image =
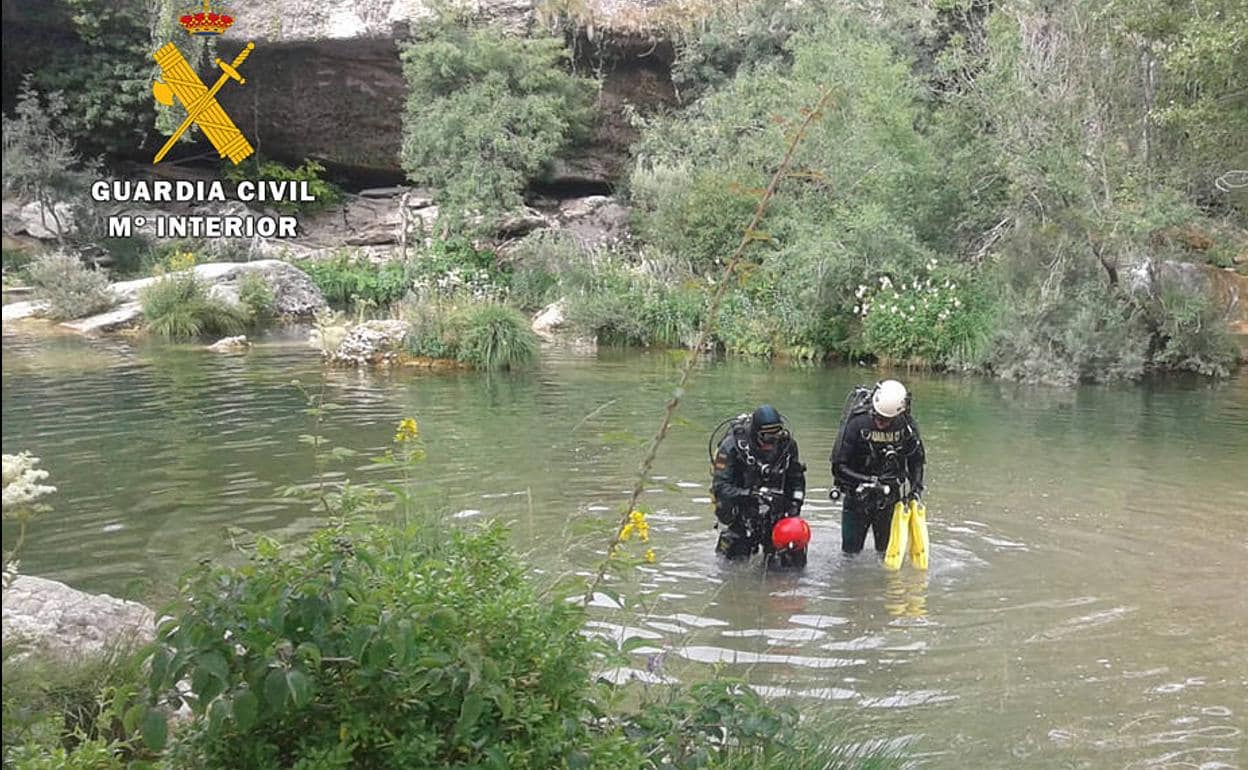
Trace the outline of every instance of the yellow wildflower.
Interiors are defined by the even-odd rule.
[[[618,538],[619,541],[624,542],[629,540],[634,530],[634,523],[628,523],[620,531]]]
[[[405,418],[399,422],[394,439],[395,443],[404,443],[410,441],[416,441],[419,437],[419,432],[418,425],[415,419],[411,418]]]
[[[645,551],[644,558],[647,563],[656,563],[656,556],[655,552],[653,548],[650,548]]]
[[[179,271],[191,268],[196,264],[197,259],[194,253],[189,251],[178,251],[169,258],[169,268],[174,271]]]

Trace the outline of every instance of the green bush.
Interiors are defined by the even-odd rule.
[[[939,268],[934,260],[922,270],[908,278],[879,277],[878,286],[861,285],[856,292],[855,312],[862,317],[864,344],[878,355],[901,361],[921,361],[930,365],[943,366],[959,363],[970,365],[978,364],[992,331],[995,315],[988,295],[967,271]]]
[[[641,212],[636,218],[637,232],[640,237],[663,253],[677,255],[688,262],[692,270],[699,273],[711,271],[725,263],[741,242],[745,228],[758,204],[758,191],[766,184],[761,174],[752,172],[728,173],[713,169],[705,171],[671,168],[652,172],[643,178],[638,174],[633,202],[642,204]]]
[[[1103,382],[1137,379],[1144,373],[1148,359],[1148,336],[1138,313],[1122,305],[1119,297],[1094,283],[1077,288],[1069,297],[1012,297],[990,345],[987,361],[990,371],[1005,378],[1029,382],[1068,386],[1084,381]]]
[[[135,740],[134,720],[142,710],[137,696],[146,652],[125,644],[73,662],[45,658],[36,653],[16,657],[23,649],[20,640],[6,638],[4,648],[3,691],[3,736],[4,766],[34,770],[65,768],[72,770],[122,770],[140,749]]]
[[[661,768],[697,768],[710,767],[737,770],[846,770],[853,768],[875,768],[879,770],[900,766],[902,758],[878,751],[851,750],[845,744],[846,729],[816,714],[809,714],[804,721],[795,706],[771,704],[743,682],[727,678],[716,678],[687,687],[673,686],[626,718],[625,730],[643,757],[664,757]]]
[[[118,302],[111,289],[105,272],[85,266],[77,256],[59,251],[43,254],[27,267],[27,273],[36,298],[47,303],[49,317],[59,320],[76,319],[107,311]]]
[[[31,73],[31,83],[38,91],[63,93],[67,109],[67,138],[88,154],[106,153],[131,157],[152,129],[151,67],[135,65],[151,56],[153,36],[148,24],[155,8],[137,0],[63,0],[29,7],[20,20],[25,29],[35,31],[22,36],[22,45],[9,47],[4,70],[6,95],[12,92],[14,73]],[[177,13],[170,7],[165,11],[171,19]]]
[[[510,272],[507,301],[525,311],[535,311],[560,298],[561,290],[560,272],[583,260],[582,251],[574,236],[555,230],[539,230],[523,239],[508,255],[508,264]]]
[[[444,20],[425,26],[403,52],[404,72],[409,91],[403,118],[402,164],[413,183],[435,187],[443,214],[456,223],[472,223],[475,215],[495,215],[520,205],[524,189],[560,151],[588,132],[595,92],[594,82],[570,74],[565,68],[566,52],[562,39],[542,36],[513,36],[492,28],[469,28]]]
[[[312,214],[335,206],[342,202],[344,194],[340,187],[321,178],[325,168],[316,161],[306,160],[299,166],[292,168],[276,161],[260,159],[257,154],[240,165],[228,164],[223,166],[225,177],[235,183],[246,180],[258,181],[307,182],[309,191],[316,200],[309,202],[283,200],[270,203],[279,212],[290,214]]]
[[[257,326],[272,320],[275,315],[275,300],[273,292],[265,279],[258,272],[248,271],[239,278],[238,285],[238,293],[239,301],[248,326]]]
[[[25,274],[27,268],[37,256],[27,249],[14,249],[4,248],[2,254],[3,275],[8,280]]]
[[[205,286],[191,271],[162,276],[140,292],[140,300],[147,327],[152,332],[162,337],[178,340],[192,339],[206,334],[221,335],[238,334],[247,327],[248,317],[245,311],[210,297]]]
[[[161,648],[151,660],[151,685],[155,692],[170,692],[181,678],[190,681],[195,721],[181,732],[179,750],[188,765],[241,769],[274,767],[343,768],[482,767],[546,769],[591,760],[596,742],[589,727],[592,708],[589,665],[594,644],[581,635],[582,611],[565,603],[541,601],[498,526],[471,533],[442,532],[428,538],[414,525],[407,528],[333,529],[317,532],[299,552],[286,555],[264,540],[250,563],[240,568],[202,568],[186,579],[174,620],[161,626]]]
[[[463,310],[458,359],[481,369],[491,370],[516,368],[532,361],[537,356],[538,340],[525,316],[513,308],[494,303],[473,304]]]
[[[400,304],[398,316],[409,325],[405,341],[406,350],[413,356],[453,360],[458,359],[462,328],[453,299],[432,295],[411,294]]]
[[[307,260],[299,262],[298,266],[313,280],[329,303],[341,306],[360,301],[383,307],[403,298],[412,287],[413,280],[411,264],[399,261],[376,264],[362,257],[344,253],[330,260]]]
[[[495,252],[487,249],[478,249],[465,237],[453,237],[449,239],[434,241],[428,248],[421,250],[411,262],[410,269],[414,290],[424,293],[434,292],[446,296],[465,294],[477,300],[483,300],[500,297],[506,293],[510,277],[506,271],[498,265]]]
[[[605,257],[598,263],[587,262],[569,273],[565,283],[568,293],[567,319],[572,328],[607,345],[678,346],[692,344],[705,310],[706,293],[695,283],[673,284],[638,271],[627,264]]]
[[[1159,304],[1160,319],[1157,330],[1158,343],[1152,359],[1153,365],[1166,370],[1192,371],[1207,376],[1227,377],[1238,361],[1239,353],[1229,334],[1225,317],[1208,297],[1200,293],[1194,293],[1168,288],[1162,292]]]

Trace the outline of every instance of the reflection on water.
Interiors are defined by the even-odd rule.
[[[660,455],[645,502],[658,561],[596,596],[586,632],[637,644],[630,666],[609,673],[618,680],[689,681],[720,667],[804,708],[823,703],[868,729],[864,741],[911,746],[925,767],[1244,767],[1248,605],[1244,599],[1248,514],[1248,380],[1055,390],[973,379],[915,376],[916,408],[929,448],[930,571],[885,571],[874,553],[841,556],[839,508],[827,500],[827,458],[846,389],[878,373],[853,369],[783,369],[740,361],[703,366]],[[329,468],[336,477],[379,478],[369,456],[384,451],[401,416],[419,416],[429,458],[421,469],[421,492],[440,501],[457,527],[495,518],[510,523],[518,546],[543,577],[583,572],[598,560],[679,361],[661,354],[547,355],[535,371],[505,377],[468,373],[323,371],[313,353],[291,340],[269,339],[245,355],[214,356],[196,348],[62,337],[37,342],[21,335],[4,337],[3,451],[31,450],[53,474],[55,511],[33,528],[25,568],[91,590],[157,594],[196,559],[226,552],[229,532],[260,531],[295,538],[321,521],[304,503],[273,493],[314,476],[313,459],[295,437],[311,431],[295,379],[342,406],[322,427],[333,443],[361,451],[361,456]],[[812,560],[799,576],[717,562],[707,489],[706,433],[720,420],[766,400],[788,415],[809,469]]]
[[[887,586],[885,590],[885,607],[891,615],[907,618],[920,619],[926,616],[928,576],[927,571],[912,570],[904,572],[886,572]]]

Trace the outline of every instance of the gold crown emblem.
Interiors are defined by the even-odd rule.
[[[223,34],[234,22],[234,18],[226,14],[221,14],[211,11],[209,0],[204,0],[203,11],[192,14],[182,15],[179,20],[180,25],[191,35],[206,36],[214,36]]]

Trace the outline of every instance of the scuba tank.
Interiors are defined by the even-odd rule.
[[[716,452],[719,446],[728,435],[748,426],[752,416],[748,413],[743,413],[736,416],[725,419],[712,430],[708,440],[708,456],[711,462],[714,462]]]
[[[839,453],[842,445],[845,428],[851,417],[869,412],[872,408],[872,397],[874,390],[862,385],[856,385],[851,390],[846,399],[831,456],[835,458]],[[844,491],[838,482],[835,482],[829,496],[833,500],[839,499]]]

